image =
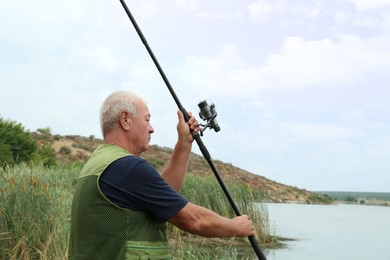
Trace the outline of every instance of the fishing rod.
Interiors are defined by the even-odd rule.
[[[218,170],[214,164],[210,155],[208,151],[201,138],[201,135],[207,127],[213,128],[217,133],[220,129],[217,122],[215,118],[217,114],[215,108],[213,104],[208,104],[207,101],[203,101],[198,104],[201,110],[200,114],[201,118],[207,120],[207,124],[203,128],[200,134],[196,132],[192,131],[193,137],[195,141],[196,141],[203,156],[207,161],[210,167],[219,183],[221,187],[232,207],[237,217],[238,216],[242,216],[237,206],[225,184]],[[179,109],[183,114],[185,121],[188,121],[190,117],[178,98],[163,70],[148,43],[137,23],[124,0],[120,0],[121,3],[128,16],[141,40],[158,70],[166,85],[173,98]],[[259,260],[267,260],[261,249],[258,240],[253,236],[249,236],[248,238]]]

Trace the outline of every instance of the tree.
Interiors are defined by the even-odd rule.
[[[45,127],[47,128],[41,128],[37,129],[37,133],[32,133],[32,136],[36,141],[38,145],[38,148],[34,155],[32,159],[32,163],[37,164],[41,164],[48,167],[53,166],[57,164],[56,154],[53,146],[54,142],[54,139],[51,133],[51,128],[49,127]]]
[[[53,147],[53,141],[51,140],[41,144],[40,144],[32,159],[34,163],[38,164],[42,164],[44,166],[49,167],[57,165],[57,161],[55,151]]]
[[[0,166],[6,164],[12,164],[13,160],[13,156],[9,145],[2,142],[0,144]]]
[[[33,154],[37,151],[37,143],[24,128],[21,124],[14,121],[9,120],[5,120],[0,116],[0,166],[6,164],[12,165],[31,160]]]

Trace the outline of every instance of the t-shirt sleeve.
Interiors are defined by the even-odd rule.
[[[162,222],[166,221],[173,216],[189,202],[177,192],[173,188],[167,184],[154,167],[144,160],[140,159],[137,163],[131,163],[131,168],[126,162],[125,165],[118,165],[114,168],[109,167],[100,178],[99,184],[102,191],[110,200],[120,206],[147,213],[157,220]]]

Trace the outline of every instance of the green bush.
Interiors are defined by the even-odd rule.
[[[165,164],[164,160],[158,157],[151,157],[148,161],[152,166],[158,169],[163,166],[165,165]]]
[[[63,146],[62,146],[59,151],[60,154],[68,155],[71,154],[71,149],[69,147]]]
[[[0,166],[3,165],[8,165],[12,164],[13,160],[13,156],[10,145],[1,142],[0,145]]]
[[[44,166],[51,167],[57,165],[56,153],[53,147],[53,141],[48,141],[39,146],[38,150],[34,153],[32,162],[35,164],[40,164]]]
[[[0,165],[3,166],[7,164],[12,165],[31,160],[33,154],[37,151],[38,147],[36,142],[24,128],[20,123],[16,123],[15,121],[7,120],[0,118],[0,149],[1,153],[0,160]]]

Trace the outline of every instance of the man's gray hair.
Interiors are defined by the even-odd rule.
[[[119,121],[119,116],[122,111],[126,111],[130,113],[135,118],[137,114],[136,103],[135,105],[136,100],[142,100],[138,96],[131,92],[120,90],[122,91],[117,91],[111,94],[106,98],[101,107],[100,112],[100,124],[103,137],[109,132],[117,126]]]

